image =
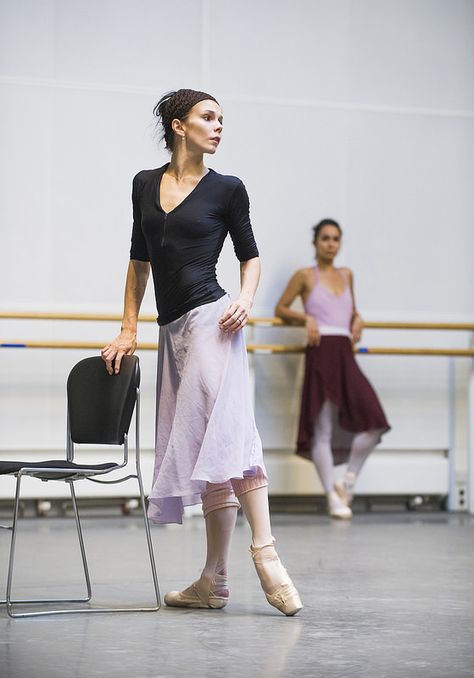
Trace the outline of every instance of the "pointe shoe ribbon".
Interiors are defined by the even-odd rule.
[[[251,544],[249,551],[251,555],[264,592],[268,602],[280,611],[287,616],[293,616],[302,609],[303,605],[296,589],[286,570],[282,564],[275,550],[274,545],[274,538],[271,543],[256,547]],[[280,583],[274,584],[272,580],[277,572]]]
[[[227,587],[227,577],[224,575],[216,574],[214,580],[210,582],[207,592],[200,592],[200,580],[196,581],[187,588],[182,591],[172,591],[167,593],[164,598],[165,604],[169,606],[199,609],[221,609],[227,605],[229,594]]]

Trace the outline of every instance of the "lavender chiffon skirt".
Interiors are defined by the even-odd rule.
[[[181,523],[184,506],[201,503],[201,493],[209,483],[222,483],[230,479],[255,476],[259,467],[265,472],[261,442],[255,423],[249,385],[247,354],[242,331],[230,336],[218,328],[218,320],[230,302],[227,294],[219,300],[193,309],[176,320],[160,328],[158,360],[155,468],[152,490],[149,496],[148,518],[157,523]]]

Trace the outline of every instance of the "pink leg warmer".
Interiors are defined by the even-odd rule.
[[[208,483],[205,492],[202,493],[202,507],[204,518],[206,518],[208,514],[219,509],[233,507],[240,508],[240,504],[235,495],[231,482],[227,481],[226,483]]]
[[[234,492],[237,498],[250,491],[264,487],[268,487],[268,480],[264,475],[262,470],[259,467],[256,476],[252,477],[247,477],[242,479],[238,478],[233,478],[230,482],[233,488]]]

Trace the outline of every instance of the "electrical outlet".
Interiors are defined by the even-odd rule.
[[[454,508],[455,511],[468,511],[468,490],[467,483],[458,481],[456,484],[455,505]]]

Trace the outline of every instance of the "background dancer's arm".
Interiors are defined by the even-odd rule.
[[[241,287],[239,297],[229,305],[219,321],[219,325],[222,330],[232,332],[236,332],[246,325],[248,320],[259,281],[261,268],[259,257],[255,257],[246,261],[240,263],[240,273]]]
[[[345,270],[348,275],[350,287],[353,303],[353,312],[351,320],[351,326],[350,328],[352,336],[353,342],[356,343],[361,340],[362,332],[364,327],[364,323],[362,318],[357,310],[355,299],[354,291],[353,274],[351,270],[347,268],[343,270]]]
[[[320,341],[320,335],[316,319],[312,316],[303,312],[297,311],[290,308],[295,299],[299,296],[304,300],[310,291],[309,276],[307,269],[300,269],[293,275],[275,308],[275,315],[290,324],[297,325],[304,325],[307,332],[307,342],[309,346],[319,345]]]
[[[137,324],[139,311],[146,287],[150,270],[150,263],[133,259],[129,261],[124,296],[124,310],[120,335],[102,349],[101,355],[106,364],[106,368],[109,374],[119,373],[121,360],[124,355],[132,355],[136,349],[137,343]]]

